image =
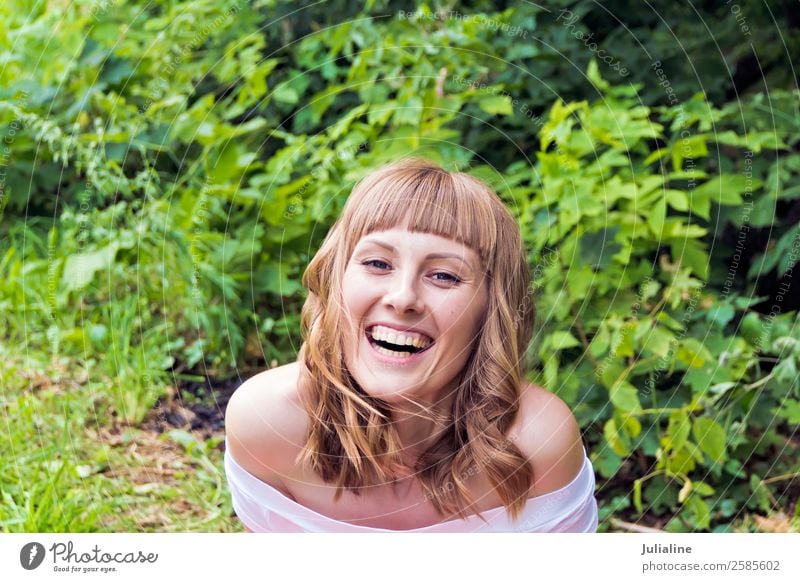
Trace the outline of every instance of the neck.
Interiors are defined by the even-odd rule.
[[[413,468],[421,454],[433,445],[448,429],[452,423],[452,406],[455,395],[455,391],[448,391],[444,397],[437,400],[418,403],[410,402],[392,406],[392,422],[399,438],[401,449],[401,457],[405,466]]]

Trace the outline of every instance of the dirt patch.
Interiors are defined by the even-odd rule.
[[[191,432],[204,440],[224,434],[224,420],[227,404],[236,388],[240,385],[241,379],[233,378],[229,380],[217,383],[187,382],[176,386],[170,386],[165,396],[161,397],[140,425],[140,429],[159,434],[176,428]]]

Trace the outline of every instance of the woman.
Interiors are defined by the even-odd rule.
[[[235,391],[226,413],[227,446],[225,466],[236,512],[249,531],[373,532],[378,531],[594,531],[598,525],[593,472],[573,415],[557,396],[524,380],[521,362],[532,332],[534,315],[529,271],[517,224],[495,193],[480,181],[466,174],[448,172],[427,160],[411,159],[375,171],[358,184],[302,279],[309,292],[302,314],[303,342],[297,362],[257,374]]]

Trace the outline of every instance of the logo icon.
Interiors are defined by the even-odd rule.
[[[20,562],[23,568],[27,570],[33,570],[40,566],[45,557],[45,549],[43,545],[37,542],[30,542],[23,546],[20,552]]]

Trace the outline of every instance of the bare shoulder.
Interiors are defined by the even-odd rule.
[[[295,458],[303,447],[308,425],[308,417],[298,395],[299,366],[297,362],[262,372],[245,381],[233,394],[226,409],[225,426],[228,448],[235,461],[252,474],[275,486],[282,486],[281,476],[287,476],[295,466]]]
[[[519,411],[509,432],[509,437],[529,461],[534,471],[534,478],[532,496],[538,496],[561,488],[569,484],[578,474],[583,466],[585,454],[580,429],[574,416],[569,408],[559,397],[543,388],[525,381],[521,390]]]

